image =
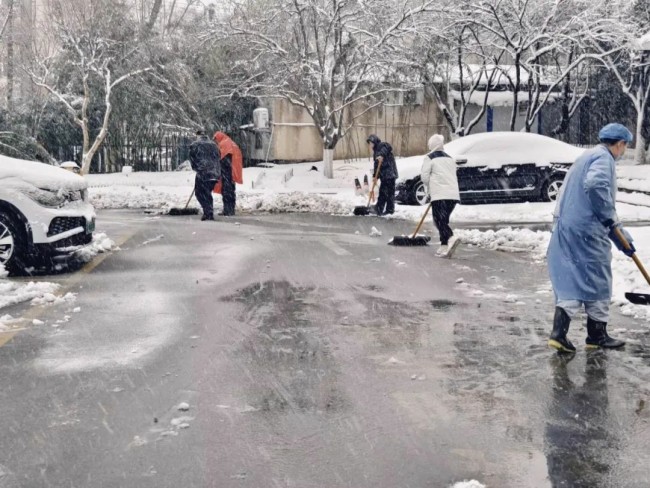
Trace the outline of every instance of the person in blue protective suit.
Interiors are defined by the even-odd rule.
[[[576,160],[565,178],[555,212],[553,230],[547,256],[549,272],[556,299],[553,329],[548,345],[562,352],[575,352],[576,348],[567,337],[571,319],[584,307],[588,317],[586,347],[620,348],[625,342],[610,337],[606,329],[609,318],[609,307],[612,295],[611,240],[619,250],[631,256],[635,250],[630,236],[622,227],[616,212],[616,161],[622,157],[633,136],[627,128],[620,124],[610,124],[601,129],[599,136],[601,145],[587,151]],[[626,250],[614,232],[616,228],[620,229],[632,248]]]

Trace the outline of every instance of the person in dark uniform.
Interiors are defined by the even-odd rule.
[[[243,156],[239,148],[232,139],[222,132],[216,132],[213,139],[219,145],[221,160],[221,179],[213,191],[216,193],[221,193],[223,200],[223,216],[234,216],[236,205],[236,183],[243,184]]]
[[[376,176],[378,167],[381,162],[381,168],[378,176],[381,181],[379,194],[375,208],[377,215],[393,214],[395,209],[395,186],[398,173],[396,164],[391,145],[380,140],[375,134],[368,136],[367,141],[373,153],[374,167],[373,171]]]
[[[192,143],[190,147],[190,162],[192,169],[196,172],[195,183],[195,195],[203,210],[202,221],[210,220],[214,220],[214,213],[212,192],[221,175],[220,154],[217,144],[208,138],[203,130],[199,130],[196,134],[198,139]]]

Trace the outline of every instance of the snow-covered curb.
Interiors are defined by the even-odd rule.
[[[292,165],[270,169],[245,168],[246,185],[237,185],[237,212],[242,213],[320,213],[344,216],[352,216],[354,207],[367,205],[367,197],[354,193],[353,182],[355,177],[362,178],[365,170],[365,163],[353,165],[340,165],[334,180],[325,179],[320,173],[306,171],[312,165]],[[88,175],[90,202],[98,209],[147,209],[165,212],[171,208],[185,206],[192,192],[194,180],[193,173],[168,172],[164,173],[103,174]],[[452,216],[452,222],[484,224],[501,223],[520,225],[527,223],[551,223],[554,203],[511,203],[506,204],[472,205],[459,205]],[[621,204],[619,210],[620,217],[626,222],[637,221],[650,221],[650,197],[624,194],[620,197],[631,204]],[[388,218],[418,221],[425,207],[397,205],[395,214]],[[251,182],[263,171],[266,176],[262,185],[251,188]],[[295,176],[288,182],[281,178],[288,168],[294,170]],[[222,209],[221,196],[215,195],[215,207],[218,212]],[[198,202],[193,197],[188,205],[192,208],[198,208]]]

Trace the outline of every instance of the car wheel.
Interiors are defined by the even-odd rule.
[[[563,178],[558,177],[552,177],[545,183],[543,187],[541,196],[543,201],[550,202],[556,201],[559,196],[560,192],[563,182]]]
[[[10,215],[0,212],[0,262],[9,273],[19,273],[24,272],[26,265],[26,251],[27,247],[24,233],[20,228],[15,219]]]
[[[430,197],[426,188],[423,182],[418,179],[412,186],[410,204],[423,206],[428,204],[430,200]]]

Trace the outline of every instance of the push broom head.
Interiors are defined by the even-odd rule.
[[[415,237],[403,235],[401,236],[395,236],[389,241],[389,245],[406,247],[419,246],[426,246],[431,241],[431,236],[417,235]]]
[[[171,208],[168,213],[169,216],[177,216],[194,215],[198,215],[200,211],[196,208]]]
[[[370,214],[370,208],[367,206],[359,206],[355,207],[354,212],[353,212],[355,216],[366,216]]]

